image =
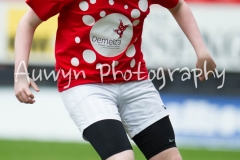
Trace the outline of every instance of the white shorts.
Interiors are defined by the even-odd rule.
[[[160,97],[159,92],[155,88],[150,80],[146,80],[142,81],[137,81],[121,83],[113,84],[86,84],[77,86],[69,89],[60,93],[63,100],[65,106],[76,125],[82,133],[87,127],[96,122],[103,120],[109,119],[113,119],[121,121],[128,135],[132,138],[146,128],[157,121],[168,115],[168,114]]]

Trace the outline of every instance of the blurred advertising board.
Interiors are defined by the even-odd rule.
[[[217,69],[221,70],[225,69],[229,72],[240,72],[240,22],[239,18],[240,12],[240,4],[232,4],[190,3],[189,5],[196,19],[204,39],[217,65]],[[166,68],[173,69],[186,67],[195,68],[196,55],[192,46],[170,13],[165,9],[156,5],[152,5],[152,12],[145,21],[145,29],[143,33],[143,43],[142,50],[145,54],[144,56],[149,68],[154,69],[161,67]]]
[[[28,6],[23,2],[25,1],[17,2],[12,2],[10,3],[6,1],[2,2],[0,2],[0,11],[1,9],[0,18],[0,24],[4,24],[0,26],[0,31],[1,35],[3,35],[0,39],[2,45],[0,45],[0,63],[3,64],[13,64],[14,62],[14,43],[16,31],[19,22],[23,15],[27,12],[28,8]],[[54,57],[54,47],[55,33],[57,29],[57,16],[56,16],[43,23],[39,26],[35,32],[34,38],[32,44],[30,59],[30,64],[33,63],[33,64],[42,65],[54,65],[55,60]]]
[[[217,96],[186,94],[171,94],[161,93],[162,99],[170,116],[171,121],[175,131],[177,145],[180,146],[195,147],[218,148],[233,148],[240,149],[240,101],[239,97],[227,96]],[[0,139],[17,139],[36,140],[59,141],[81,141],[81,134],[71,119],[66,110],[56,89],[52,88],[42,87],[40,92],[35,94],[36,102],[31,106],[24,104],[20,104],[17,100],[13,98],[12,88],[6,87],[0,90],[1,103],[0,108]]]
[[[179,145],[188,146],[200,146],[210,148],[240,148],[240,100],[238,96],[233,97],[227,96],[192,95],[182,94],[183,95],[175,94],[161,94],[161,96],[169,113],[172,124],[175,130],[176,140]]]
[[[239,19],[240,11],[240,3],[188,3],[195,16],[204,39],[217,64],[217,68],[221,70],[225,69],[229,72],[240,72],[240,23]],[[168,69],[173,69],[186,67],[193,68],[195,67],[196,58],[194,50],[185,36],[169,12],[165,9],[157,5],[153,5],[150,14],[145,21],[145,27],[142,38],[143,42],[142,49],[148,68],[155,69],[162,67]],[[28,8],[24,1],[16,2],[0,2],[0,34],[4,36],[0,36],[0,63],[9,64],[13,64],[14,60],[14,38],[17,25],[22,15],[26,12]],[[37,30],[33,41],[31,57],[30,58],[30,64],[32,63],[38,65],[54,65],[54,49],[55,33],[57,29],[57,16],[42,24]]]

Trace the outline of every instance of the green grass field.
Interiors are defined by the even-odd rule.
[[[94,150],[89,144],[81,143],[69,143],[47,142],[40,142],[24,141],[20,141],[0,140],[0,160],[98,160],[100,159],[97,154]],[[196,149],[192,150],[186,149],[181,148],[180,151],[184,160],[240,160],[240,151],[212,151],[201,149]],[[136,160],[146,160],[136,146],[134,147],[135,157]]]

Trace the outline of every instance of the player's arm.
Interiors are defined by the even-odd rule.
[[[202,37],[195,19],[190,9],[186,3],[185,4],[184,0],[179,0],[178,5],[173,8],[168,10],[170,11],[185,34],[194,48],[197,55],[197,62],[196,67],[202,70],[203,72],[204,63],[205,59],[207,62],[207,71],[211,71],[210,70],[214,71],[216,67],[216,65],[209,52],[204,42]],[[205,80],[205,76],[202,75],[200,78],[201,82]]]
[[[28,74],[26,70],[26,69],[28,65],[29,58],[32,41],[35,30],[42,21],[39,18],[35,13],[34,11],[30,9],[22,18],[19,23],[16,34],[15,41],[15,73],[14,88],[15,94],[18,100],[23,103],[32,104],[35,102],[34,97],[29,88],[31,85],[35,91],[39,91],[38,87],[32,79],[28,78]],[[25,73],[25,75],[22,75],[18,73]]]

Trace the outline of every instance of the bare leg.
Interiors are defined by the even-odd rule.
[[[161,152],[150,159],[151,160],[182,160],[181,156],[177,148],[175,147],[171,148],[170,148],[166,150]]]
[[[108,158],[107,160],[134,160],[134,154],[132,150],[126,150],[128,151],[124,151],[114,155]]]

